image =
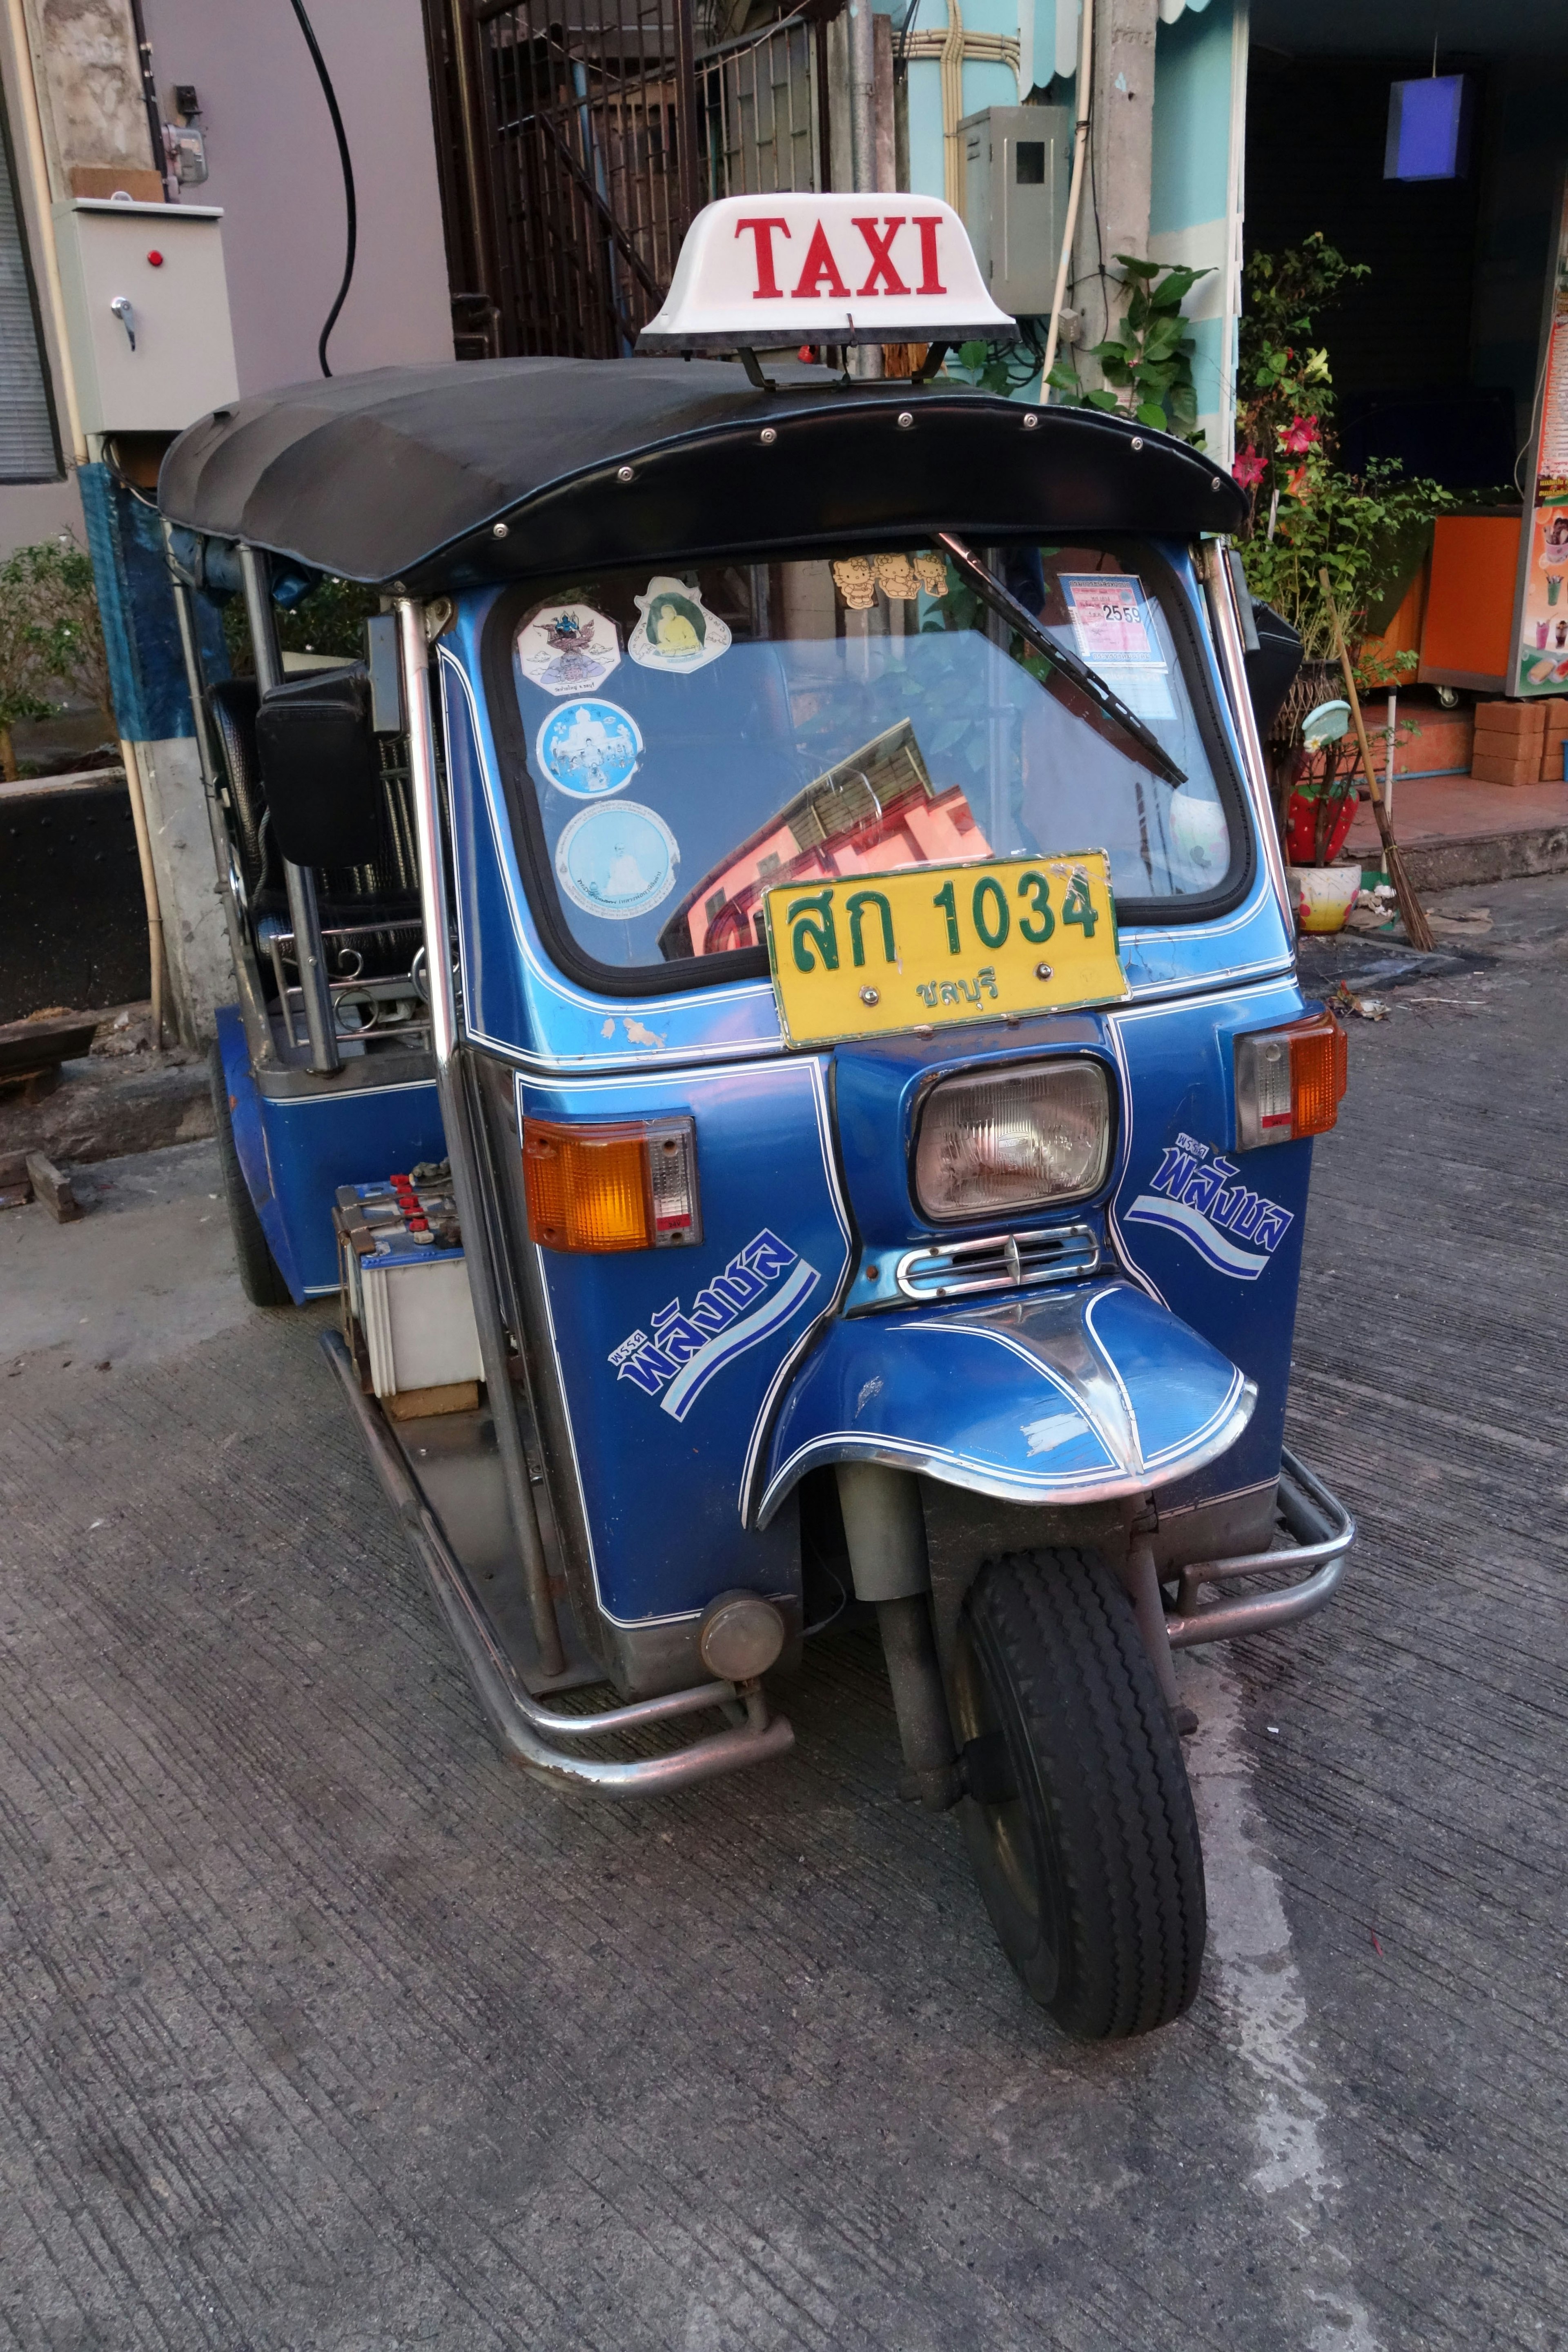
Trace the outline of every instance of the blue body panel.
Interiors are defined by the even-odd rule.
[[[731,1584],[789,1591],[794,1583],[793,1532],[783,1523],[765,1535],[742,1527],[742,1490],[762,1447],[782,1369],[835,1303],[852,1244],[834,1171],[821,1060],[816,1057],[647,1079],[519,1086],[520,1115],[579,1120],[690,1114],[698,1133],[703,1236],[695,1245],[587,1256],[535,1248],[557,1362],[570,1413],[576,1474],[600,1607],[617,1622],[689,1613]]]
[[[416,1161],[445,1157],[444,1133],[433,1079],[395,1086],[314,1092],[283,1100],[262,1097],[252,1076],[243,1024],[237,1008],[225,1007],[217,1013],[217,1029],[240,1165],[274,1256],[296,1302],[339,1288],[337,1255],[331,1216],[337,1187],[406,1170]]]

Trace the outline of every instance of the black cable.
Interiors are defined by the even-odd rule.
[[[325,99],[336,139],[342,175],[346,216],[346,249],[342,279],[318,341],[318,356],[322,377],[331,379],[332,373],[327,360],[327,344],[348,294],[354,268],[357,241],[357,206],[352,163],[346,134],[331,80],[302,0],[291,0],[291,5],[312,60]]]

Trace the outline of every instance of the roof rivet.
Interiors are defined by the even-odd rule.
[[[1211,493],[1218,492],[1222,486],[1222,478],[1216,475],[1211,481]]]
[[[777,435],[775,428],[769,426],[763,428],[760,437],[763,446],[771,446],[776,442]]]
[[[618,468],[616,479],[624,484],[630,483],[634,478],[634,468],[628,464]]]
[[[1133,436],[1130,445],[1131,450],[1135,452],[1142,451],[1144,446],[1142,436]]]
[[[503,540],[509,536],[509,526],[503,521],[499,521],[492,526],[492,536],[498,540]]]
[[[898,425],[901,428],[908,428],[912,426],[913,421],[912,412],[903,411],[899,413],[897,419]]]
[[[1023,418],[1023,427],[1026,430],[1036,429],[1039,421],[1037,414],[1032,411],[1026,413]]]

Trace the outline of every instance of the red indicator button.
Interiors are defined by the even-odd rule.
[[[160,250],[153,249],[147,253],[147,259],[150,265],[155,268],[161,268],[163,263],[163,257]]]

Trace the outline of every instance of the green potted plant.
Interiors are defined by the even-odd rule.
[[[1246,268],[1248,306],[1241,322],[1236,478],[1252,497],[1251,520],[1240,550],[1250,590],[1296,628],[1303,640],[1303,668],[1275,723],[1268,744],[1278,819],[1288,860],[1300,874],[1325,875],[1340,854],[1355,812],[1360,782],[1353,736],[1308,719],[1343,694],[1331,624],[1319,582],[1326,568],[1354,664],[1358,693],[1387,690],[1416,667],[1413,653],[1378,653],[1370,642],[1417,569],[1435,514],[1458,504],[1453,494],[1429,479],[1407,479],[1395,461],[1373,460],[1360,476],[1338,464],[1333,389],[1327,351],[1311,341],[1315,314],[1345,281],[1368,275],[1366,266],[1350,263],[1318,233],[1289,253],[1253,255]],[[1342,871],[1336,881],[1302,882],[1300,898],[1315,907],[1312,928],[1337,928],[1354,899],[1354,886]],[[1336,922],[1323,920],[1342,901]]]

